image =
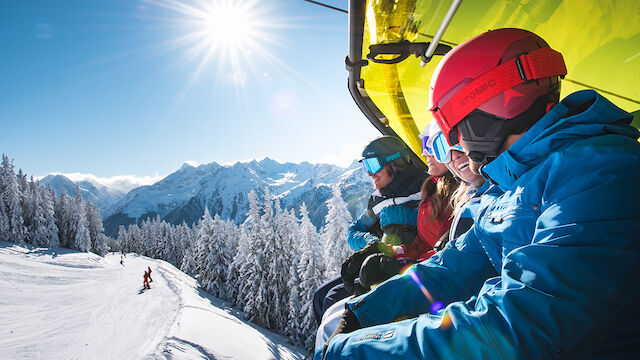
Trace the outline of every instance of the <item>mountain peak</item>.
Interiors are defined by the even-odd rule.
[[[182,166],[176,171],[181,171],[188,168],[195,168],[197,164],[196,164],[192,162],[188,161],[182,164]]]

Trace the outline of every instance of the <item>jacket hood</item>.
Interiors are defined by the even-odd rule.
[[[547,158],[549,154],[578,142],[595,136],[615,134],[636,139],[640,136],[640,132],[630,125],[632,115],[616,106],[608,100],[593,90],[582,90],[568,96],[555,106],[528,130],[524,135],[493,161],[482,167],[482,174],[493,182],[504,188],[509,188],[521,175]]]

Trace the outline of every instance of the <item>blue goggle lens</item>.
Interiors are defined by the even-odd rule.
[[[383,169],[384,165],[380,163],[380,158],[375,157],[377,158],[366,158],[361,161],[361,163],[365,171],[370,174],[375,174],[379,172]]]
[[[392,155],[383,158],[379,157],[365,158],[360,161],[365,171],[369,174],[375,174],[379,172],[383,169],[385,164],[393,160],[401,157],[401,153],[399,152]]]
[[[429,136],[425,136],[423,137],[422,138],[422,156],[431,155],[433,155],[433,150],[432,148],[428,146]]]
[[[445,138],[443,133],[439,133],[436,137],[433,142],[433,149],[434,155],[438,161],[443,163],[447,163],[451,161],[451,151],[456,150],[464,152],[463,148],[459,145],[450,146],[447,142]]]

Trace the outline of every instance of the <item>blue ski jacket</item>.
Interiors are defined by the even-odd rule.
[[[426,172],[420,170],[411,166],[410,168],[404,171],[396,173],[390,183],[384,188],[373,192],[368,201],[367,209],[361,214],[359,218],[353,221],[347,229],[347,242],[352,249],[357,251],[363,248],[369,243],[373,241],[379,241],[383,234],[379,218],[383,209],[392,206],[401,206],[414,213],[413,219],[417,219],[418,205],[421,199],[420,188],[427,176]],[[400,225],[407,225],[417,230],[415,220],[413,223],[399,224]]]
[[[483,194],[473,228],[438,254],[381,284],[370,292],[346,303],[364,328],[350,333],[336,335],[329,344],[326,359],[532,359],[568,357],[585,358],[633,358],[640,347],[640,148],[638,130],[628,125],[631,117],[594,91],[584,90],[570,95],[543,117],[506,151],[484,167],[485,176],[504,193]]]

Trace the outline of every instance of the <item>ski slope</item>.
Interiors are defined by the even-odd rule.
[[[224,302],[198,289],[195,280],[166,262],[128,253],[121,266],[119,254],[109,254],[103,258],[91,253],[82,253],[64,249],[37,248],[26,245],[18,246],[12,243],[0,242],[0,359],[256,359],[303,359],[303,350],[289,345],[283,337],[255,325],[244,323],[241,314]],[[152,270],[151,290],[142,291],[143,272],[149,266]]]

